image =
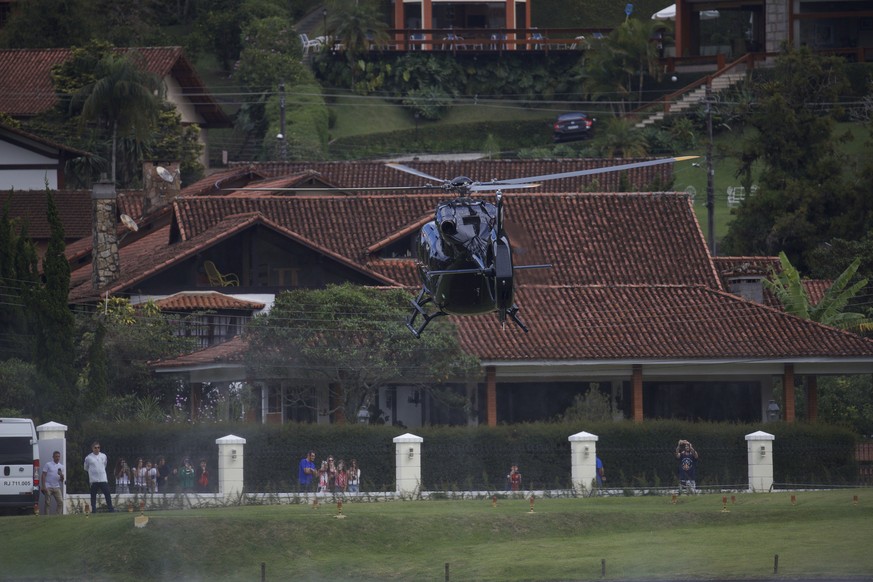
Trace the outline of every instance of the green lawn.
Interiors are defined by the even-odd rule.
[[[862,577],[873,571],[873,489],[797,493],[797,506],[791,505],[788,493],[757,494],[739,493],[724,513],[720,494],[683,497],[674,505],[669,497],[616,497],[573,499],[537,499],[532,514],[526,499],[500,500],[495,509],[489,500],[345,503],[343,519],[337,519],[335,506],[324,504],[317,510],[307,505],[233,507],[182,511],[152,512],[146,528],[134,528],[134,514],[127,513],[46,517],[8,517],[0,519],[3,579],[174,580],[257,580],[264,562],[267,580],[445,580],[446,563],[452,580],[599,580],[605,563],[606,580],[644,579],[770,578],[773,572],[775,554],[779,555],[779,578]],[[859,495],[860,504],[852,504],[852,495]]]
[[[376,97],[350,96],[346,95],[330,99],[329,107],[335,112],[336,122],[330,132],[331,138],[338,138],[356,135],[414,129],[416,120],[410,111],[390,101]],[[439,122],[419,120],[420,127],[438,124],[443,125],[468,123],[487,120],[493,121],[536,120],[541,118],[545,124],[555,117],[555,111],[546,107],[534,109],[521,107],[511,102],[489,103],[453,105]]]

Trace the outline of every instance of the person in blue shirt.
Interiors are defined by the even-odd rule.
[[[604,466],[602,460],[598,457],[596,459],[596,481],[598,489],[602,489],[603,487]]]
[[[298,470],[298,482],[301,490],[311,490],[315,482],[316,484],[317,469],[315,463],[315,458],[316,456],[314,451],[309,451],[307,455],[302,459],[300,460]]]

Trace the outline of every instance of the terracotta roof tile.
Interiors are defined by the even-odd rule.
[[[32,116],[50,109],[56,105],[57,97],[51,79],[51,67],[70,59],[71,48],[53,49],[10,49],[0,50],[0,110],[14,117]],[[230,119],[206,91],[205,86],[185,57],[181,47],[116,48],[120,52],[135,53],[145,64],[145,69],[161,77],[172,75],[179,85],[184,97],[192,103],[199,114],[210,127],[230,127]]]
[[[717,270],[722,276],[751,275],[767,275],[774,271],[780,270],[780,263],[778,257],[755,256],[717,256],[712,259]]]
[[[226,193],[221,190],[227,188],[242,187],[253,181],[265,178],[265,175],[253,170],[248,166],[239,166],[228,169],[225,169],[211,174],[191,184],[184,187],[180,192],[180,196],[188,196],[223,195]]]
[[[180,261],[198,253],[256,224],[263,224],[280,232],[286,236],[353,269],[361,272],[387,285],[396,285],[396,282],[366,268],[327,248],[279,225],[257,212],[231,214],[217,220],[214,225],[195,236],[174,244],[168,244],[171,226],[162,227],[120,249],[120,271],[123,275],[108,287],[97,292],[91,286],[91,266],[87,265],[76,270],[71,275],[71,286],[70,299],[72,303],[94,301],[102,292],[117,293],[161,272]]]
[[[553,269],[519,272],[519,281],[558,284],[610,284],[633,283],[671,284],[699,284],[721,289],[721,283],[712,265],[688,198],[683,194],[592,194],[506,193],[504,197],[507,228],[518,265],[552,263]],[[392,241],[398,231],[415,232],[410,227],[433,215],[437,203],[448,198],[445,194],[399,195],[296,197],[263,196],[242,198],[185,198],[174,201],[175,215],[183,238],[193,237],[222,217],[245,212],[260,212],[275,222],[323,246],[360,263],[376,264],[371,254],[377,241]],[[406,284],[415,284],[408,279],[397,279]]]
[[[516,297],[521,317],[531,330],[526,334],[509,321],[502,331],[494,314],[456,319],[463,346],[484,360],[637,360],[674,358],[679,359],[764,359],[873,356],[873,341],[785,314],[777,310],[741,299],[731,294],[703,287],[630,285],[626,286],[528,286],[519,288]]]
[[[729,278],[739,276],[763,276],[768,277],[774,272],[781,272],[781,265],[779,257],[722,257],[712,257],[716,268],[720,274],[726,289]],[[833,280],[824,280],[802,279],[810,304],[816,305],[824,296],[828,288],[833,284]],[[765,289],[763,296],[765,305],[779,309],[783,309],[782,305],[770,291]]]
[[[0,193],[0,208],[8,202],[10,218],[18,218],[27,223],[28,233],[34,240],[47,240],[51,234],[47,216],[47,198],[45,190],[15,190]],[[64,230],[65,238],[70,241],[86,237],[90,238],[92,217],[91,202],[91,192],[84,190],[64,190],[52,192]]]
[[[162,299],[156,300],[155,304],[163,310],[168,311],[226,310],[247,311],[256,311],[265,308],[265,303],[245,300],[214,291],[207,291],[203,292],[181,292]]]
[[[227,341],[177,358],[154,361],[149,363],[150,367],[154,369],[162,369],[166,370],[179,367],[186,367],[219,363],[243,362],[247,348],[247,343],[239,335]]]
[[[528,160],[499,160],[421,161],[411,162],[406,165],[437,178],[449,180],[458,176],[467,176],[482,182],[494,179],[510,179],[604,167],[615,164],[614,160],[596,159],[568,159],[553,160],[534,159]],[[257,163],[252,166],[258,170],[274,176],[285,176],[311,170],[319,173],[329,182],[340,188],[423,186],[429,181],[386,166],[384,162],[357,161],[323,162],[313,161],[309,162],[273,162]],[[652,183],[670,184],[672,180],[672,163],[640,168],[623,173],[617,172],[585,177],[569,178],[542,182],[537,192],[582,192],[586,191],[617,192],[622,188],[622,174],[626,174],[626,182],[632,190],[651,189]],[[642,160],[628,159],[621,162],[628,163]]]
[[[88,156],[93,155],[88,152],[62,144],[48,138],[27,132],[21,129],[0,123],[0,133],[5,133],[11,137],[18,137],[37,142],[58,150],[79,156]]]

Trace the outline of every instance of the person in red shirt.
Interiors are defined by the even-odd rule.
[[[522,476],[518,469],[518,465],[514,464],[511,467],[510,473],[507,476],[508,481],[511,491],[519,491],[521,487],[522,480]]]

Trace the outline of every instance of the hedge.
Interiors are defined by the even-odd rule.
[[[421,427],[409,431],[424,439],[422,477],[424,490],[503,490],[510,464],[518,463],[527,489],[561,489],[570,487],[570,445],[567,437],[583,430],[598,436],[597,451],[605,466],[607,488],[674,487],[676,462],[672,454],[679,438],[689,439],[700,453],[698,480],[700,486],[746,487],[747,479],[745,435],[762,429],[759,424],[695,423],[666,421],[584,423],[538,423],[492,427]],[[121,454],[131,461],[140,456],[154,460],[162,454],[174,468],[188,455],[195,464],[204,457],[214,475],[217,465],[216,439],[232,434],[246,439],[244,472],[247,492],[296,491],[297,464],[310,448],[316,451],[318,463],[332,454],[336,460],[356,458],[362,471],[362,491],[393,491],[395,486],[394,447],[392,439],[408,430],[392,426],[287,424],[283,425],[238,424],[105,424],[91,424],[68,435],[68,471],[71,493],[88,491],[81,463],[92,440],[99,437],[112,467]],[[769,423],[762,428],[774,435],[775,483],[831,485],[857,484],[860,470],[854,456],[857,437],[847,429],[820,425]]]

